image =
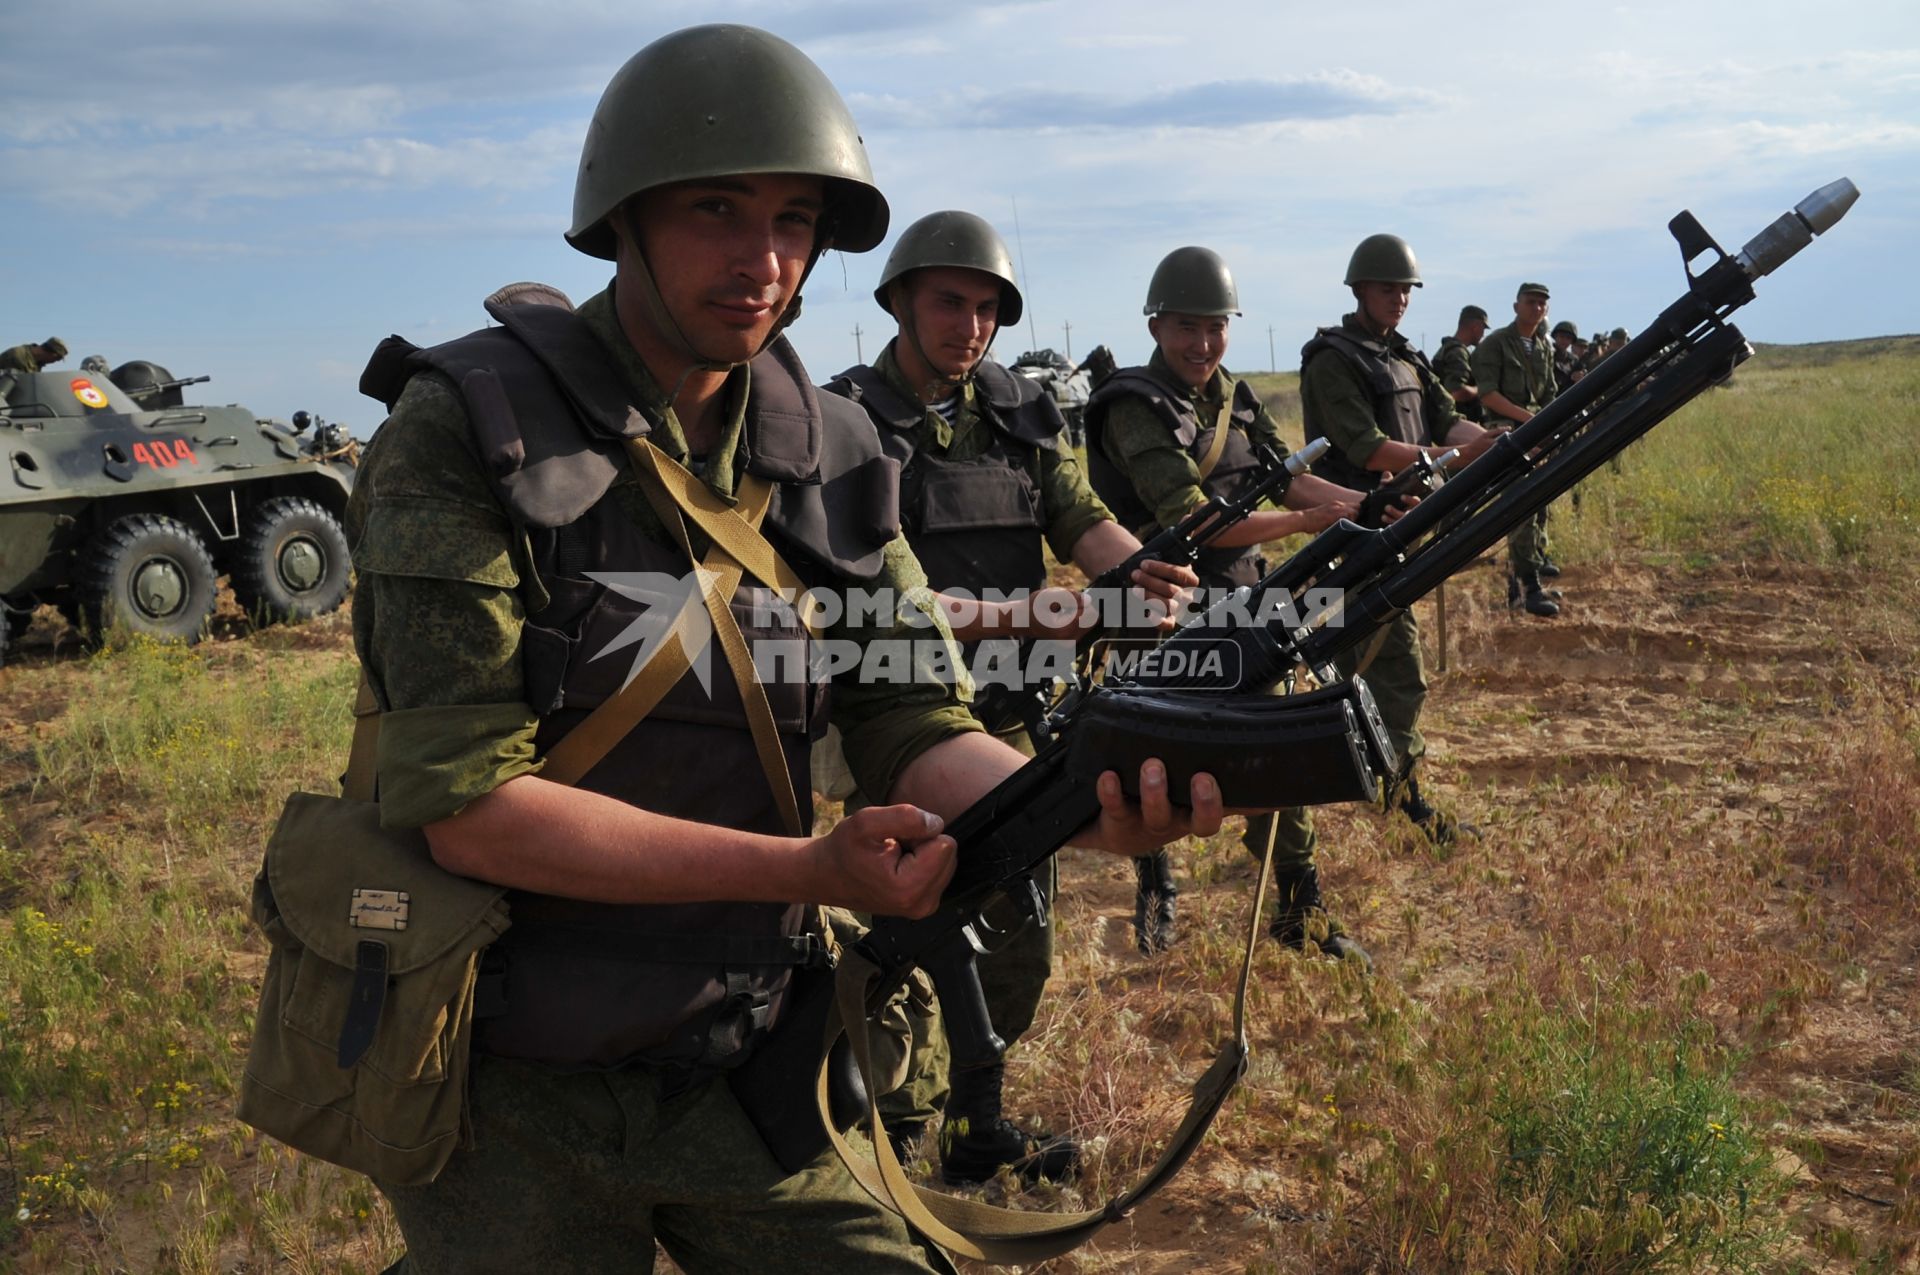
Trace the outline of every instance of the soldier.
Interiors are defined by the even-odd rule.
[[[1490,448],[1504,429],[1485,429],[1458,416],[1448,393],[1423,355],[1398,330],[1414,288],[1423,286],[1411,246],[1395,235],[1377,234],[1364,239],[1353,252],[1344,278],[1357,306],[1337,327],[1321,328],[1302,351],[1301,392],[1306,439],[1327,437],[1335,446],[1314,468],[1321,477],[1362,493],[1377,487],[1384,476],[1452,447],[1461,450],[1455,465],[1462,468]],[[1415,616],[1410,609],[1369,640],[1335,660],[1341,676],[1351,678],[1363,669],[1401,762],[1395,803],[1432,844],[1445,845],[1470,828],[1424,799],[1415,770],[1426,749],[1417,724],[1427,691]],[[1310,815],[1304,810],[1281,827],[1312,829]]]
[[[934,908],[955,860],[941,825],[1025,760],[978,730],[952,686],[924,668],[908,681],[817,680],[825,662],[803,659],[781,679],[720,672],[712,695],[684,677],[573,786],[546,779],[547,749],[622,689],[626,660],[600,658],[650,606],[605,583],[608,572],[740,582],[708,608],[717,629],[749,622],[758,639],[811,643],[796,617],[765,616],[765,574],[914,595],[925,577],[887,519],[889,472],[869,421],[841,399],[816,396],[781,329],[797,314],[799,287],[824,250],[867,251],[883,238],[888,215],[851,116],[824,74],[794,47],[752,27],[703,26],[668,35],[643,49],[614,77],[589,124],[568,243],[616,265],[612,286],[573,312],[554,304],[495,305],[499,323],[367,375],[399,399],[366,458],[348,515],[358,572],[355,643],[382,719],[377,773],[381,817],[390,826],[419,826],[442,869],[509,887],[511,926],[490,950],[506,973],[504,1002],[476,1021],[469,1138],[429,1185],[381,1184],[410,1247],[405,1272],[650,1269],[656,1239],[683,1270],[951,1270],[863,1191],[829,1150],[796,1174],[783,1169],[722,1074],[779,1029],[778,1007],[810,938],[811,902],[914,917]],[[1143,768],[1138,807],[1103,775],[1101,816],[1076,840],[1130,856],[1220,820],[1217,786],[1197,779],[1190,814],[1170,808],[1158,763]],[[888,800],[811,839],[796,800],[828,693],[854,775]],[[915,617],[846,615],[823,636],[861,644],[948,631],[930,602]]]
[[[1460,312],[1455,333],[1443,338],[1432,359],[1432,370],[1449,393],[1459,416],[1471,422],[1482,422],[1484,414],[1471,366],[1471,351],[1484,336],[1488,326],[1488,314],[1478,305],[1466,305]]]
[[[887,452],[900,460],[902,528],[935,591],[960,591],[964,598],[1025,594],[1031,603],[1047,588],[1043,541],[1059,560],[1074,562],[1092,579],[1141,547],[1092,491],[1075,456],[1062,444],[1063,418],[1052,400],[1035,382],[985,358],[999,329],[1018,322],[1024,305],[1004,242],[989,222],[971,213],[949,209],[913,222],[894,246],[873,297],[899,328],[871,365],[849,367],[824,387],[865,407]],[[1072,1170],[1078,1151],[1068,1139],[1023,1133],[1002,1115],[999,1064],[989,1074],[955,1070],[938,1146],[942,1172],[951,1182],[982,1182],[1010,1164],[1030,1178],[1062,1179]],[[1029,1028],[1051,969],[1053,924],[1014,914],[994,927],[1018,932],[978,964],[995,1032],[1010,1046]],[[925,1068],[882,1110],[899,1142],[910,1143],[934,1111],[941,1068]],[[964,641],[1003,636],[1062,636],[1061,629],[1009,629],[988,605],[942,592],[956,636]],[[1160,581],[1159,596],[1198,582],[1190,569],[1152,562],[1139,579]],[[1002,740],[1031,754],[1025,723],[1018,720],[1000,725]],[[1057,875],[1051,864],[1042,899],[1049,910]],[[1080,597],[1068,593],[1058,611],[1071,615]],[[1030,618],[1056,610],[1036,603],[1027,608]]]
[[[1629,333],[1622,327],[1617,327],[1609,333],[1604,354],[1610,355],[1625,347],[1630,338]]]
[[[1473,352],[1473,369],[1490,422],[1522,424],[1550,400],[1555,392],[1551,345],[1538,334],[1548,308],[1549,294],[1545,285],[1527,281],[1519,287],[1514,304],[1515,322],[1488,335]],[[1557,616],[1560,608],[1541,580],[1561,574],[1547,555],[1548,509],[1543,509],[1509,536],[1508,608],[1523,605],[1528,613],[1544,617]]]
[[[63,360],[68,356],[68,347],[59,337],[49,337],[46,341],[15,346],[0,353],[0,371],[38,372],[45,367]]]
[[[1172,524],[1211,496],[1230,499],[1257,474],[1254,443],[1280,444],[1277,424],[1250,386],[1222,368],[1231,317],[1240,314],[1237,291],[1225,261],[1209,249],[1185,246],[1169,254],[1154,271],[1144,309],[1157,348],[1145,366],[1120,370],[1102,382],[1088,403],[1089,468],[1094,487],[1125,524],[1138,528],[1142,536]],[[1290,483],[1282,499],[1289,511],[1258,511],[1214,541],[1198,561],[1202,585],[1214,590],[1254,584],[1264,573],[1258,546],[1302,532],[1318,531],[1358,512],[1359,494],[1308,474]],[[1284,905],[1272,932],[1295,949],[1305,949],[1309,921],[1325,917],[1314,860],[1311,822],[1292,810],[1275,836],[1275,881]],[[1367,962],[1365,951],[1329,919],[1318,946],[1329,955]],[[1138,865],[1142,892],[1171,890],[1171,863],[1163,854]],[[1254,854],[1264,853],[1274,814],[1249,819],[1245,842]]]
[[[1579,340],[1577,327],[1570,321],[1562,320],[1554,325],[1551,333],[1554,347],[1553,360],[1555,380],[1555,394],[1562,393],[1586,374],[1580,362]]]

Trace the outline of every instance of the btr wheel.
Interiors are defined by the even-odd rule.
[[[83,631],[96,640],[116,627],[160,639],[194,643],[202,637],[215,605],[217,582],[210,554],[198,535],[180,521],[160,515],[140,514],[125,516],[108,525],[93,542],[77,588]]]
[[[350,552],[338,521],[314,500],[282,496],[263,503],[249,515],[228,575],[241,607],[260,624],[314,618],[338,608],[347,594],[350,576]]]

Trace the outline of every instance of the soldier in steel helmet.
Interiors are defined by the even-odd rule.
[[[1258,474],[1255,444],[1282,447],[1277,424],[1251,387],[1223,368],[1231,318],[1240,313],[1237,289],[1224,259],[1204,247],[1183,247],[1164,257],[1152,276],[1144,309],[1156,349],[1146,365],[1115,372],[1091,396],[1086,413],[1090,475],[1095,489],[1122,521],[1146,536],[1173,523],[1212,496],[1231,498]],[[1260,510],[1210,544],[1197,563],[1203,587],[1218,589],[1254,585],[1264,573],[1259,546],[1294,534],[1318,531],[1358,512],[1360,494],[1309,474],[1292,481],[1283,495],[1284,510]],[[1310,831],[1277,836],[1276,888],[1296,906],[1304,925],[1280,936],[1298,948],[1306,944],[1305,918],[1321,911]],[[1170,920],[1174,885],[1170,860],[1164,852],[1137,860],[1137,914],[1154,924],[1162,910]],[[1364,951],[1335,926],[1319,940],[1322,951],[1365,959]],[[1247,845],[1264,854],[1272,814],[1248,820]],[[1299,824],[1300,811],[1281,815]]]
[[[1473,370],[1490,423],[1523,424],[1556,395],[1553,355],[1549,341],[1540,333],[1550,299],[1546,285],[1535,282],[1522,282],[1513,305],[1516,321],[1489,334],[1474,351]],[[1559,614],[1559,605],[1544,581],[1561,573],[1548,555],[1548,509],[1543,509],[1509,536],[1508,607],[1523,606],[1529,614],[1549,618]]]
[[[891,520],[892,474],[866,417],[839,398],[817,396],[784,338],[808,271],[828,247],[865,252],[883,239],[888,215],[852,119],[831,83],[797,48],[751,27],[707,25],[668,35],[637,53],[612,80],[588,128],[568,242],[616,265],[612,285],[575,310],[530,296],[490,307],[499,325],[406,357],[393,392],[398,401],[367,456],[349,513],[358,571],[355,642],[381,716],[377,785],[386,824],[419,827],[441,868],[508,887],[512,924],[489,951],[504,975],[498,1002],[475,1012],[470,1137],[428,1185],[381,1184],[408,1243],[407,1272],[651,1269],[656,1240],[683,1270],[921,1271],[951,1267],[864,1192],[828,1150],[795,1173],[783,1167],[725,1075],[781,1030],[782,993],[809,958],[815,903],[913,917],[932,910],[953,867],[954,846],[940,826],[1025,760],[978,729],[953,686],[924,668],[908,681],[823,680],[824,662],[802,659],[783,678],[717,659],[712,694],[684,676],[572,786],[543,777],[549,747],[622,689],[628,661],[601,657],[650,607],[613,584],[635,577],[724,578],[733,550],[707,545],[706,527],[758,564],[714,610],[762,638],[812,643],[794,615],[757,604],[774,554],[806,585],[919,595],[925,578]],[[1101,777],[1102,813],[1079,842],[1127,855],[1220,822],[1217,785],[1197,779],[1186,811],[1169,804],[1163,767],[1143,767],[1141,804],[1126,803],[1115,774]],[[861,786],[893,803],[852,814],[825,837],[808,836],[806,761],[828,701]],[[823,637],[863,644],[948,631],[930,602],[917,617],[844,615]]]
[[[1019,322],[1024,304],[1004,241],[987,221],[963,210],[944,210],[920,218],[903,232],[890,254],[873,297],[897,324],[897,333],[870,364],[847,368],[824,387],[864,407],[885,449],[902,463],[902,528],[962,642],[1018,636],[1070,641],[1092,617],[1084,595],[1047,588],[1043,544],[1094,578],[1141,548],[1088,486],[1079,462],[1062,441],[1064,422],[1052,399],[1031,379],[1013,374],[986,356],[999,329]],[[950,1182],[983,1182],[1009,1166],[1030,1179],[1062,1180],[1074,1167],[1078,1150],[1068,1138],[1024,1132],[1002,1112],[1003,1062],[946,1069],[935,1040],[903,1087],[881,1106],[899,1146],[908,1147],[945,1102],[938,1149],[942,1173]],[[1050,861],[1041,901],[1049,916],[990,918],[997,930],[1014,934],[978,962],[995,1032],[1010,1046],[1029,1029],[1051,969],[1054,928],[1049,912],[1058,874]],[[1189,568],[1149,562],[1136,578],[1164,600],[1198,580]],[[1030,752],[1026,724],[1017,719],[984,723],[1012,746]],[[938,1029],[930,1017],[916,1024],[922,1040]],[[1026,605],[988,601],[989,595],[1026,598]]]
[[[1577,326],[1570,321],[1562,320],[1554,325],[1551,331],[1556,394],[1563,393],[1584,376],[1585,372],[1580,359],[1584,346],[1579,337]]]
[[[1484,415],[1471,366],[1471,351],[1484,336],[1488,327],[1488,315],[1482,307],[1469,304],[1461,309],[1453,335],[1443,337],[1432,358],[1432,369],[1449,393],[1460,417],[1476,423],[1482,422]]]
[[[1476,460],[1503,432],[1463,419],[1436,371],[1399,330],[1414,288],[1423,286],[1415,255],[1406,241],[1389,233],[1366,237],[1352,252],[1345,277],[1356,306],[1337,326],[1321,328],[1302,350],[1301,393],[1306,439],[1327,438],[1334,446],[1314,467],[1317,475],[1362,493],[1377,487],[1384,477],[1448,449],[1459,449],[1455,469]],[[1410,609],[1367,641],[1335,660],[1342,677],[1365,674],[1402,765],[1393,802],[1434,845],[1451,844],[1464,828],[1452,815],[1430,803],[1422,792],[1417,771],[1426,749],[1418,724],[1427,689],[1416,618]],[[1314,827],[1307,811],[1280,820],[1281,831],[1312,838]],[[1283,895],[1280,923],[1287,939],[1302,921]]]
[[[44,342],[24,344],[0,351],[0,371],[37,372],[66,358],[69,351],[65,343],[58,336],[47,338]]]

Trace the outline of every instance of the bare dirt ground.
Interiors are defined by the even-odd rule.
[[[1884,605],[1887,580],[1871,574],[1777,565],[1620,565],[1567,571],[1565,615],[1552,622],[1508,617],[1498,573],[1482,563],[1449,585],[1449,665],[1437,671],[1433,605],[1421,605],[1432,687],[1426,720],[1431,788],[1485,833],[1448,855],[1423,847],[1404,822],[1349,807],[1321,813],[1323,869],[1335,909],[1374,953],[1376,974],[1430,1007],[1521,964],[1551,964],[1561,953],[1622,952],[1658,971],[1711,970],[1710,1014],[1753,1055],[1740,1076],[1794,1185],[1788,1199],[1806,1270],[1861,1270],[1837,1236],[1884,1237],[1891,1219],[1911,1219],[1920,1144],[1920,983],[1914,971],[1920,921],[1852,873],[1835,819],[1862,792],[1851,738],[1863,714],[1915,703],[1915,616]],[[1344,1059],[1361,1057],[1371,1002],[1352,973],[1260,941],[1248,1020],[1255,1065],[1207,1142],[1173,1184],[1093,1245],[1047,1269],[1189,1273],[1403,1270],[1388,1254],[1327,1245],[1332,1203],[1363,1208],[1352,1151],[1329,1154],[1320,1141]],[[1065,855],[1060,918],[1061,974],[1023,1055],[1050,1058],[1042,1092],[1034,1064],[1016,1065],[1015,1107],[1112,1135],[1109,1172],[1088,1197],[1130,1182],[1124,1162],[1150,1156],[1180,1114],[1182,1093],[1226,1028],[1254,870],[1232,836],[1184,854],[1181,945],[1151,962],[1131,949],[1132,874],[1124,863],[1086,854]],[[0,685],[0,784],[30,858],[97,814],[32,804],[32,736],[60,712],[75,660],[41,629]],[[344,615],[297,636],[317,652],[345,656]],[[218,1153],[238,1187],[255,1153]],[[1912,1237],[1880,1270],[1916,1269]],[[237,975],[259,968],[257,954],[236,952]],[[241,1256],[220,1270],[270,1270]],[[1712,880],[1714,908],[1692,906]]]
[[[1515,961],[1552,962],[1555,952],[1620,950],[1659,970],[1711,969],[1716,985],[1706,1002],[1727,1033],[1754,1051],[1742,1088],[1766,1110],[1805,1241],[1795,1259],[1816,1270],[1859,1270],[1829,1234],[1882,1235],[1891,1217],[1910,1220],[1920,1127],[1913,1096],[1920,1042],[1915,917],[1860,892],[1835,866],[1833,816],[1854,790],[1842,767],[1867,685],[1911,705],[1916,662],[1910,620],[1868,604],[1884,579],[1794,565],[1619,566],[1567,570],[1563,616],[1549,621],[1506,614],[1501,574],[1485,562],[1450,583],[1448,670],[1436,671],[1437,623],[1431,600],[1419,606],[1432,686],[1425,720],[1430,786],[1485,833],[1449,856],[1424,849],[1405,822],[1350,808],[1321,812],[1321,867],[1336,909],[1374,954],[1377,979],[1398,980],[1416,1001],[1437,1005],[1455,988],[1486,984]],[[1331,966],[1280,953],[1263,939],[1254,980],[1274,993],[1249,1022],[1256,1066],[1185,1175],[1096,1247],[1103,1258],[1062,1258],[1058,1269],[1206,1272],[1404,1269],[1380,1254],[1330,1265],[1313,1258],[1328,1177],[1351,1185],[1350,1165],[1318,1166],[1311,1150],[1232,1118],[1233,1102],[1282,1114],[1301,1088],[1287,1074],[1322,1065],[1297,1034],[1338,1028],[1288,1007],[1286,994],[1345,978]],[[1087,855],[1066,858],[1061,933],[1073,984],[1091,949],[1098,979],[1145,1001],[1148,1020],[1185,996],[1213,1006],[1194,1035],[1218,1040],[1230,1000],[1189,949],[1196,933],[1225,928],[1240,942],[1253,873],[1233,838],[1218,838],[1191,866],[1214,881],[1185,891],[1183,946],[1156,964],[1130,951],[1131,873]],[[1721,871],[1754,876],[1737,914],[1684,915],[1688,892]],[[1206,1057],[1191,1041],[1180,1053],[1190,1074]],[[1074,1030],[1076,1009],[1057,1008],[1056,1030]],[[1880,1269],[1917,1269],[1910,1235],[1903,1264]],[[1565,897],[1580,898],[1585,915],[1568,915]],[[1635,858],[1648,844],[1660,847],[1656,862]]]

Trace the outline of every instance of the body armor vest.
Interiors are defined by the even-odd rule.
[[[1328,350],[1345,359],[1358,373],[1366,389],[1376,425],[1388,439],[1420,447],[1431,443],[1426,423],[1426,398],[1430,386],[1438,385],[1423,355],[1410,347],[1393,351],[1384,343],[1339,327],[1317,329],[1316,336],[1302,348],[1302,371],[1314,357]],[[1331,482],[1360,491],[1371,491],[1379,485],[1380,473],[1354,464],[1336,447],[1328,451],[1314,467],[1315,473]],[[1303,423],[1306,442],[1325,436],[1325,426],[1309,413]]]
[[[592,579],[594,572],[651,572],[682,581],[692,568],[676,545],[653,539],[634,524],[610,490],[628,465],[619,440],[651,430],[620,374],[585,323],[557,306],[488,307],[503,324],[397,360],[387,346],[383,388],[378,353],[361,388],[397,393],[411,373],[433,369],[458,385],[500,502],[528,541],[532,570],[521,652],[528,702],[540,716],[535,747],[543,753],[625,683],[632,657],[601,657],[651,605],[679,606],[680,596],[641,602]],[[639,1062],[710,1068],[738,1065],[776,1019],[794,967],[823,960],[807,906],[795,903],[605,904],[510,891],[512,926],[488,954],[505,968],[505,1013],[476,1022],[476,1048],[574,1070]],[[836,400],[818,400],[783,338],[753,361],[744,437],[745,469],[777,483],[763,530],[809,585],[872,579],[893,533],[886,492],[896,475],[866,421]],[[786,834],[753,744],[738,689],[716,651],[707,692],[689,675],[577,785],[660,814],[726,827]],[[795,792],[809,792],[809,747],[825,727],[828,689],[822,673],[764,682]],[[748,643],[777,641],[801,658],[780,666],[807,670],[805,629],[748,576],[730,601]]]
[[[1129,476],[1110,460],[1104,445],[1105,420],[1113,402],[1128,395],[1144,400],[1199,466],[1214,443],[1214,424],[1203,425],[1189,392],[1142,366],[1117,371],[1093,393],[1085,410],[1089,478],[1093,489],[1124,525],[1137,531],[1143,541],[1160,528],[1155,514],[1140,499]],[[1209,498],[1232,499],[1260,474],[1260,465],[1250,437],[1262,404],[1250,386],[1243,380],[1237,382],[1222,423],[1231,429],[1218,461],[1201,486]],[[1194,567],[1207,588],[1251,586],[1263,575],[1257,545],[1219,549],[1202,549]]]
[[[1045,520],[1037,474],[1036,449],[1053,446],[1065,424],[1056,407],[1033,381],[984,362],[975,373],[976,401],[991,431],[991,442],[980,455],[962,462],[918,450],[913,440],[928,407],[901,393],[871,366],[857,365],[836,376],[825,388],[864,407],[879,429],[882,448],[900,463],[900,506],[903,529],[934,591],[963,589],[978,597],[986,590],[1039,589],[1047,579],[1042,549]]]

